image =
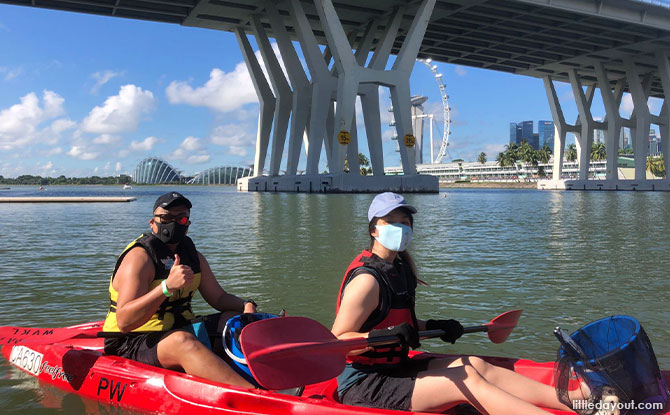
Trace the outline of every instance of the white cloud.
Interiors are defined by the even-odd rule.
[[[166,94],[170,103],[175,104],[186,104],[194,106],[205,107],[224,113],[236,110],[247,104],[259,102],[250,76],[245,63],[240,61],[231,72],[227,73],[218,68],[211,69],[209,79],[203,86],[193,87],[186,81],[172,81],[166,89]],[[271,43],[274,53],[279,59],[279,63],[286,78],[286,71],[276,43]],[[260,51],[256,51],[256,56],[267,79],[269,79]]]
[[[209,80],[202,86],[193,88],[187,82],[179,81],[172,81],[166,89],[166,94],[170,103],[175,104],[186,104],[194,106],[203,106],[221,112],[229,112],[239,108],[246,104],[258,102],[256,94],[245,64],[239,62],[231,73],[227,73],[217,68],[212,69]]]
[[[624,117],[628,117],[631,115],[634,108],[632,97],[629,93],[624,93],[620,107],[620,112]]]
[[[87,151],[83,146],[72,146],[70,150],[66,154],[74,158],[82,160],[91,160],[96,159],[100,154],[96,152]]]
[[[256,137],[252,127],[241,125],[223,125],[215,128],[210,137],[211,143],[218,146],[227,147],[226,153],[238,156],[243,156],[247,155],[249,150],[255,148]]]
[[[115,172],[121,172],[122,168],[122,164],[120,162],[116,162],[115,167]]]
[[[155,107],[156,101],[151,91],[144,90],[140,87],[130,84],[121,87],[118,95],[110,96],[102,106],[96,106],[81,123],[81,131],[88,133],[101,134],[112,134],[136,130],[138,126],[141,118],[143,114],[151,112]]]
[[[124,74],[121,72],[117,72],[110,70],[104,70],[106,71],[92,73],[91,77],[96,81],[94,85],[91,89],[91,94],[97,94],[101,87],[103,86],[112,79],[119,76]]]
[[[200,138],[190,136],[185,139],[175,151],[165,157],[169,159],[183,161],[188,164],[200,164],[208,162],[211,158],[206,148],[202,144]]]
[[[62,154],[64,150],[60,147],[57,147],[52,149],[47,152],[47,156],[50,156]]]
[[[64,99],[53,91],[44,90],[41,99],[33,92],[21,97],[19,103],[0,111],[0,150],[10,150],[22,147],[32,143],[44,140],[54,142],[58,140],[61,132],[73,126],[72,122],[68,120],[56,120],[48,127],[40,130],[41,124],[64,113],[63,105]]]
[[[117,136],[108,134],[101,134],[100,136],[96,137],[93,139],[93,143],[106,145],[115,144],[120,142],[121,138]]]
[[[154,146],[159,143],[163,142],[166,140],[152,136],[150,136],[141,141],[136,141],[134,140],[130,143],[129,150],[134,151],[142,151],[147,152],[153,150]]]
[[[467,71],[465,67],[461,66],[456,66],[454,69],[454,73],[458,76],[462,77],[467,75]]]
[[[201,139],[197,138],[198,137],[189,136],[182,142],[181,147],[188,151],[194,151],[202,149]]]

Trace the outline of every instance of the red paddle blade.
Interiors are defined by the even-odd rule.
[[[331,331],[316,321],[303,317],[290,316],[263,320],[251,323],[243,328],[240,337],[241,347],[252,375],[262,387],[275,390],[307,385],[335,377],[344,369],[346,352],[337,353],[338,341]]]
[[[504,343],[510,334],[516,326],[522,314],[523,310],[510,310],[498,316],[486,324],[488,337],[494,343]]]

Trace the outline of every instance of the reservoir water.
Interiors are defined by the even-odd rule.
[[[454,346],[435,340],[423,341],[423,348],[430,351],[525,357],[541,361],[554,360],[558,344],[551,332],[557,325],[570,332],[593,320],[615,314],[629,314],[639,319],[650,337],[661,367],[670,370],[670,312],[664,308],[670,303],[670,192],[542,192],[533,190],[457,189],[430,195],[406,195],[408,201],[418,208],[411,250],[418,265],[420,277],[431,286],[419,288],[417,313],[420,318],[457,318],[465,325],[483,324],[504,311],[521,307],[525,313],[507,343],[492,345],[482,333],[464,336]],[[147,228],[156,196],[176,188],[193,201],[189,234],[206,257],[225,290],[257,302],[261,311],[309,316],[330,327],[334,317],[336,297],[343,273],[354,256],[367,246],[367,208],[374,195],[269,194],[238,193],[231,187],[196,187],[137,186],[131,190],[106,186],[51,187],[40,193],[37,186],[9,187],[0,196],[136,196],[136,202],[88,204],[0,204],[0,324],[42,327],[64,326],[104,318],[108,307],[107,285],[116,259],[124,246]],[[134,412],[100,405],[55,390],[12,368],[4,359],[0,360],[0,412],[4,414],[39,415],[93,413],[130,414]],[[195,309],[203,314],[211,310],[197,295]]]

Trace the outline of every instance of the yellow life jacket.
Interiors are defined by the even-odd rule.
[[[194,273],[194,279],[189,285],[175,292],[171,297],[167,297],[150,319],[141,326],[133,330],[137,332],[154,331],[167,331],[184,325],[195,317],[191,308],[191,301],[194,293],[199,287],[201,279],[200,264],[197,251],[193,242],[189,237],[185,237],[177,246],[176,252],[180,257],[181,264],[190,266]],[[114,277],[125,255],[132,249],[141,248],[145,249],[154,263],[155,271],[154,278],[150,285],[149,290],[153,289],[166,279],[174,262],[174,255],[165,244],[152,234],[143,234],[127,246],[117,260],[115,268],[110,280],[109,287],[110,307],[104,324],[103,331],[108,332],[119,332],[116,316],[116,309],[118,293],[113,286]]]

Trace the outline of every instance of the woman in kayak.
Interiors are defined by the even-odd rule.
[[[549,414],[537,406],[565,410],[571,410],[558,401],[555,389],[507,369],[492,365],[477,357],[420,359],[408,360],[408,350],[419,346],[418,330],[444,329],[445,333],[441,338],[453,344],[463,333],[463,327],[455,320],[418,320],[414,311],[414,292],[419,281],[413,259],[406,250],[411,238],[415,208],[407,204],[402,196],[388,192],[376,195],[368,211],[370,247],[355,258],[345,273],[339,294],[337,312],[332,331],[339,339],[397,335],[401,344],[369,348],[351,353],[345,369],[338,378],[338,393],[342,403],[361,406],[420,412],[442,412],[460,403],[469,403],[484,414]]]

